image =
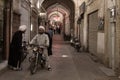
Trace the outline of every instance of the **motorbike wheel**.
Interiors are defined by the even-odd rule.
[[[36,73],[37,69],[37,66],[33,61],[30,65],[30,73],[32,74]]]
[[[41,63],[41,68],[45,68],[46,64],[46,61],[44,59]]]

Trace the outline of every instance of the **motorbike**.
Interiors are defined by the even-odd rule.
[[[72,38],[71,37],[70,42],[71,46],[75,45],[74,44],[74,39]]]
[[[80,50],[81,45],[78,38],[75,38],[74,42],[74,46],[78,53]]]
[[[73,46],[77,51],[78,53],[80,51],[81,45],[78,38],[76,37],[73,38],[73,36],[70,41],[71,46]]]
[[[45,46],[34,46],[33,50],[32,51],[32,56],[29,57],[30,67],[30,73],[32,74],[36,73],[36,72],[38,68],[40,64],[42,69],[43,68],[44,68],[46,64],[46,59],[43,53],[44,47]]]
[[[75,47],[75,41],[76,37],[72,37],[70,40],[70,42],[71,46]]]

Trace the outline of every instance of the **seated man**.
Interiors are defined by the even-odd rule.
[[[45,33],[45,28],[43,26],[39,26],[39,30],[37,35],[31,40],[30,44],[36,44],[41,46],[45,46],[46,48],[44,50],[44,54],[46,58],[46,65],[48,70],[51,70],[51,68],[49,64],[49,59],[48,55],[47,48],[49,45],[49,39],[47,35]]]

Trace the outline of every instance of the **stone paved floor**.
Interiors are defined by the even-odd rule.
[[[79,52],[79,53],[75,51],[76,50],[67,43],[62,41],[64,40],[58,35],[55,35],[54,37],[53,52],[53,56],[50,57],[51,60],[50,61],[52,67],[52,71],[42,70],[41,69],[37,71],[37,73],[33,75],[30,75],[29,68],[28,70],[29,65],[28,58],[24,61],[23,66],[23,70],[21,71],[16,71],[8,70],[0,75],[0,80],[120,80],[115,77],[109,77],[102,72],[99,67],[103,66],[102,65],[91,60],[91,59],[88,54],[88,53]]]

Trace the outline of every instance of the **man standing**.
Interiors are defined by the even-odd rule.
[[[15,32],[15,33],[12,38],[12,40],[10,46],[10,51],[9,55],[8,64],[9,68],[13,69],[14,70],[22,70],[21,65],[21,61],[23,53],[22,52],[22,34],[25,33],[26,29],[27,29],[26,25],[21,25],[19,28],[19,30]]]
[[[52,55],[52,40],[53,34],[53,30],[54,29],[50,28],[49,29],[47,32],[49,38],[49,42],[48,53],[49,56]]]

